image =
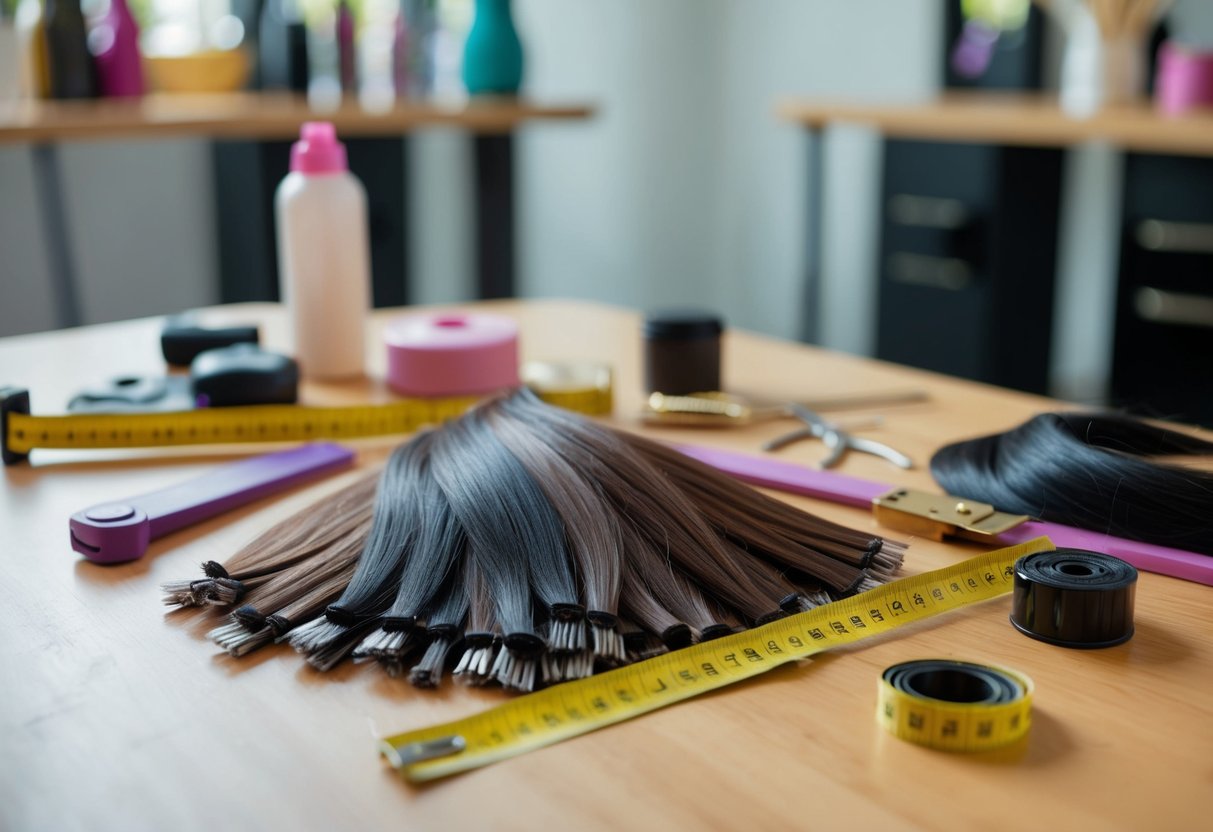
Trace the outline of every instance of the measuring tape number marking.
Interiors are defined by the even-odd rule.
[[[986,554],[946,568],[914,576],[753,629],[517,698],[470,717],[383,738],[380,751],[401,774],[417,783],[486,765],[601,728],[760,674],[781,665],[892,630],[956,608],[1009,593],[1014,585],[1014,562],[1025,555],[1055,548],[1045,537]]]

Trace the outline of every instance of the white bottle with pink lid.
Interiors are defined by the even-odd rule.
[[[345,147],[337,138],[333,124],[325,122],[303,123],[300,138],[291,149],[291,171],[279,185],[275,198],[281,295],[290,313],[295,355],[304,376],[319,379],[339,379],[361,375],[365,368],[365,325],[370,295],[370,267],[366,193],[361,183],[348,170]]]

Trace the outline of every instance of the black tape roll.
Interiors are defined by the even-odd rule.
[[[1056,645],[1074,648],[1099,648],[1113,646],[1127,641],[1133,634],[1133,612],[1137,571],[1129,564],[1112,556],[1077,549],[1061,549],[1025,556],[1016,562],[1011,623],[1028,636]]]

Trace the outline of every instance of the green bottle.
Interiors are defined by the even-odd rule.
[[[510,0],[476,0],[474,24],[468,34],[464,52],[463,77],[468,93],[472,95],[485,94],[511,95],[518,92],[522,80],[523,60],[522,46],[512,19]]]

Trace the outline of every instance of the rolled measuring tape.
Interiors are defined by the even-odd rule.
[[[1130,639],[1134,631],[1133,618],[1137,570],[1129,564],[1109,555],[1077,549],[1060,549],[1026,556],[1015,563],[1015,570],[1011,622],[1021,632],[1033,638],[1058,646],[1089,649],[1114,646]]]
[[[1010,670],[968,662],[934,659],[909,661],[889,667],[881,676],[876,719],[894,736],[920,745],[943,750],[973,752],[988,750],[1012,744],[1026,735],[1029,729],[1033,684],[1028,677]]]

